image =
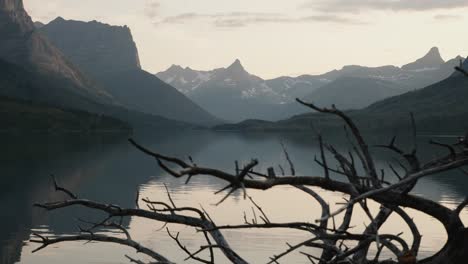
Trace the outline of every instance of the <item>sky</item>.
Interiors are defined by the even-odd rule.
[[[396,65],[401,66],[422,56],[433,46],[439,47],[443,58],[447,60],[459,55],[468,56],[468,35],[465,30],[468,20],[468,0],[255,0],[46,0],[24,0],[25,7],[34,20],[46,23],[60,16],[66,19],[88,21],[95,20],[114,25],[126,25],[130,27],[139,51],[142,68],[153,73],[162,71],[174,64],[199,70],[208,70],[228,66],[238,58],[249,72],[264,78],[271,78],[288,75],[317,74],[354,64],[368,66]]]

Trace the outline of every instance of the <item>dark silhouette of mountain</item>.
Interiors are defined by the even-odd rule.
[[[332,100],[346,109],[353,108],[362,108],[387,97],[422,88],[446,78],[453,73],[453,67],[457,65],[460,57],[444,62],[440,56],[437,48],[433,48],[426,56],[402,68],[394,66],[368,67],[356,65],[351,65],[319,75],[304,75],[297,77],[281,77],[270,80],[264,80],[247,72],[238,59],[229,68],[222,68],[211,71],[199,71],[174,65],[167,70],[157,74],[158,77],[175,87],[206,109],[227,120],[238,122],[245,119],[260,119],[273,121],[282,119],[307,111],[295,103],[295,98],[312,98],[320,104],[331,104]]]
[[[36,30],[31,19],[24,9],[22,0],[0,0],[0,86],[0,96],[19,99],[31,102],[57,107],[61,109],[76,109],[88,112],[115,117],[137,127],[176,128],[190,128],[194,126],[161,117],[123,108],[111,95],[88,78],[61,53],[49,40]]]
[[[413,112],[419,116],[434,116],[432,115],[448,116],[461,113],[468,113],[468,109],[465,104],[468,99],[468,79],[463,76],[454,76],[420,90],[415,91],[383,100],[372,105],[362,111],[367,114],[379,114],[388,115]]]
[[[115,102],[111,96],[91,83],[77,68],[70,63],[60,51],[56,48],[43,36],[37,32],[31,19],[24,9],[22,0],[0,0],[0,34],[2,41],[0,41],[0,58],[11,63],[19,65],[24,68],[55,80],[61,84],[62,90],[67,93],[73,93],[81,97],[85,97],[96,102],[106,104],[114,104]],[[68,107],[76,107],[85,108],[86,105],[79,101]],[[41,101],[49,101],[52,103],[62,104],[60,101],[53,102],[47,97],[35,98]]]
[[[0,59],[0,96],[11,98],[18,98],[28,102],[40,105],[46,105],[51,108],[52,106],[62,109],[84,109],[88,112],[115,117],[125,121],[130,124],[135,128],[145,127],[156,128],[190,128],[194,126],[160,117],[129,110],[118,106],[100,104],[90,99],[63,88],[62,84],[68,84],[60,78],[41,74],[36,71],[26,69],[18,65],[4,61]],[[47,115],[37,115],[37,117],[42,117],[47,118]],[[12,115],[21,113],[11,113]]]
[[[130,30],[127,26],[119,27],[92,21],[88,23],[79,21],[67,21],[61,17],[59,17],[42,27],[40,31],[46,35],[70,60],[87,74],[99,73],[116,72],[128,70],[141,69],[137,48],[131,34]]]
[[[125,27],[112,26],[95,21],[89,22],[66,20],[59,17],[39,30],[46,36],[75,64],[102,87],[120,103],[127,108],[154,115],[164,116],[164,117],[185,122],[207,125],[218,123],[217,119],[171,86],[161,81],[157,77],[142,70],[139,63],[138,52],[129,28]]]

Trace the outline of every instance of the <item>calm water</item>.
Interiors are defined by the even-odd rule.
[[[175,179],[162,172],[151,158],[146,157],[127,144],[126,138],[100,137],[37,137],[6,139],[1,140],[2,150],[0,154],[1,178],[0,206],[1,210],[0,259],[2,263],[22,263],[26,264],[57,263],[128,263],[124,255],[138,256],[133,251],[119,246],[94,243],[67,243],[47,248],[35,254],[30,253],[37,246],[28,242],[31,232],[69,234],[77,231],[75,218],[99,219],[99,215],[92,211],[76,208],[48,213],[32,207],[33,202],[50,201],[61,198],[53,192],[50,177],[51,173],[55,174],[60,182],[82,197],[133,208],[136,191],[140,192],[140,196],[163,201],[167,199],[163,184],[167,184],[172,193],[176,204],[180,206],[204,206],[218,224],[243,223],[244,210],[251,219],[251,204],[238,193],[219,207],[211,205],[221,199],[222,195],[215,196],[213,192],[223,186],[222,182],[206,177],[200,177],[193,180],[190,185],[184,185],[184,180]],[[297,168],[298,174],[321,175],[322,170],[312,162],[317,151],[317,143],[311,134],[280,135],[276,134],[245,134],[202,132],[185,133],[148,133],[134,136],[146,145],[160,152],[181,157],[191,155],[198,164],[233,171],[235,159],[245,163],[252,158],[259,158],[262,169],[280,164],[287,168],[280,145],[281,140],[286,145]],[[252,263],[266,263],[269,257],[286,249],[286,243],[294,243],[306,238],[307,234],[282,230],[248,230],[224,232],[233,247]],[[277,222],[296,221],[313,221],[321,214],[315,202],[300,192],[290,187],[281,187],[266,192],[254,191],[248,192],[264,209],[272,220]],[[453,207],[468,194],[468,179],[456,172],[423,180],[414,192]],[[132,218],[124,221],[135,239],[179,263],[183,262],[185,257],[167,235],[161,223]],[[423,235],[422,255],[427,255],[439,249],[444,243],[445,238],[443,228],[435,221],[423,215],[410,211]],[[196,250],[203,242],[203,238],[192,229],[169,224],[170,231],[181,232],[181,240],[190,248]],[[382,232],[404,233],[404,237],[409,237],[409,229],[393,216]],[[333,207],[344,198],[341,194],[317,190]],[[363,229],[367,218],[358,211],[353,224],[355,233]],[[427,159],[431,158],[431,149],[422,145],[428,138],[420,137],[420,153]],[[302,255],[291,255],[284,263],[305,263]],[[378,166],[384,166],[388,154],[378,152]],[[390,137],[372,136],[371,141],[382,143]],[[330,138],[339,147],[344,148],[345,142]],[[216,263],[226,263],[222,256],[218,255]],[[464,211],[464,219],[468,221],[468,212]]]

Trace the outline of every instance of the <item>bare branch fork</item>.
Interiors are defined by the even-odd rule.
[[[184,245],[179,234],[174,234],[166,227],[167,232],[187,258],[200,263],[215,263],[214,250],[220,250],[230,262],[237,264],[249,263],[232,249],[222,233],[223,230],[238,229],[286,229],[304,231],[311,237],[295,245],[287,244],[287,249],[271,257],[268,263],[277,263],[288,255],[295,253],[300,254],[310,263],[354,263],[358,264],[377,263],[397,263],[381,259],[381,251],[385,248],[392,252],[399,263],[442,264],[455,253],[459,254],[456,245],[460,243],[460,235],[468,234],[467,230],[460,218],[460,213],[468,204],[468,198],[453,210],[431,200],[410,194],[421,178],[456,169],[462,170],[468,163],[468,152],[465,148],[459,149],[454,146],[434,141],[428,143],[447,149],[449,154],[423,164],[417,156],[415,117],[411,113],[411,123],[415,143],[413,150],[407,153],[397,146],[395,137],[386,145],[377,145],[395,153],[406,165],[398,161],[405,173],[400,173],[390,164],[390,170],[398,177],[397,181],[385,180],[385,172],[376,168],[374,159],[365,140],[357,126],[349,116],[335,107],[329,108],[321,108],[297,99],[298,102],[318,112],[336,116],[344,121],[346,134],[351,147],[348,152],[343,152],[324,141],[322,135],[317,135],[320,148],[319,158],[314,159],[317,164],[323,168],[323,175],[311,176],[298,176],[291,156],[282,143],[283,152],[289,167],[289,174],[280,166],[281,176],[277,176],[272,166],[265,173],[253,170],[258,166],[258,161],[254,159],[243,167],[236,161],[234,173],[201,166],[189,158],[189,162],[155,152],[130,139],[130,143],[143,153],[154,158],[161,168],[170,175],[177,178],[187,177],[186,184],[190,183],[191,178],[202,175],[221,179],[228,184],[216,193],[227,192],[216,205],[227,200],[234,192],[241,190],[245,198],[251,200],[253,217],[250,221],[244,212],[244,225],[216,225],[203,208],[179,207],[175,204],[167,187],[168,202],[154,201],[136,196],[136,208],[127,208],[81,199],[66,189],[58,185],[54,177],[55,190],[66,194],[69,200],[46,203],[35,205],[49,211],[74,206],[81,206],[107,213],[108,217],[99,223],[87,223],[92,226],[87,229],[80,228],[80,235],[51,238],[46,238],[37,233],[31,241],[42,244],[37,250],[41,250],[51,244],[79,240],[107,242],[123,244],[134,248],[140,253],[147,255],[157,263],[172,263],[160,254],[133,241],[127,230],[121,224],[111,221],[115,218],[130,217],[141,217],[161,222],[165,224],[177,224],[192,227],[204,236],[206,243],[193,251]],[[247,194],[247,189],[266,190],[285,185],[292,186],[305,193],[320,205],[321,215],[316,221],[279,223],[274,221],[274,216],[267,215],[264,209]],[[430,216],[437,220],[444,226],[448,236],[446,245],[435,256],[417,261],[422,235],[417,226],[403,208],[410,208]],[[394,212],[410,229],[413,239],[410,243],[401,238],[399,234],[384,234],[379,231]],[[329,204],[311,187],[317,187],[329,191],[340,192],[349,197],[332,212]],[[361,234],[355,234],[350,232],[355,206],[360,206],[371,222]],[[101,227],[112,228],[120,231],[123,237],[113,237],[93,231]],[[367,206],[368,200],[373,200],[382,206],[375,215]],[[319,257],[304,251],[309,248],[316,248],[322,251]],[[336,169],[331,168],[327,155],[333,158],[338,165]],[[375,243],[378,252],[373,256],[369,256],[369,249]],[[345,180],[332,180],[331,173],[343,175]],[[132,263],[145,263],[139,260],[126,256]],[[337,225],[337,216],[342,218],[341,224]],[[139,201],[144,203],[145,209],[140,208]]]

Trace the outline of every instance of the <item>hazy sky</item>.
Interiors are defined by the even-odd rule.
[[[35,21],[48,22],[58,16],[70,19],[89,21],[94,20],[116,25],[129,25],[138,47],[143,68],[154,73],[176,64],[202,70],[225,67],[238,58],[251,73],[267,78],[281,76],[320,73],[351,64],[374,66],[390,64],[401,65],[419,58],[433,46],[438,46],[445,60],[460,55],[468,55],[468,35],[465,30],[468,20],[468,0],[260,0],[46,0],[24,0],[26,8]]]

